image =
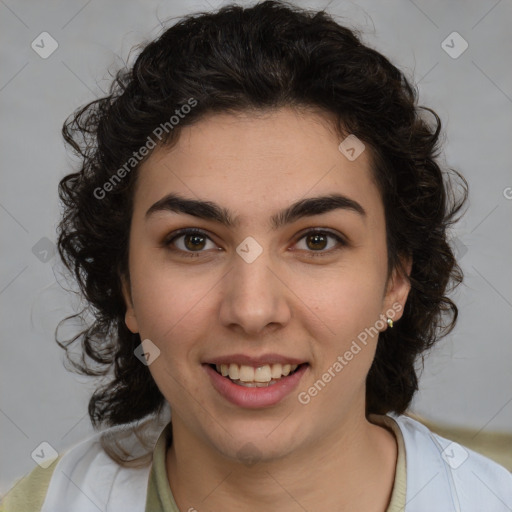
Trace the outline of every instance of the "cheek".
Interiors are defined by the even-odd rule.
[[[307,298],[305,301],[309,307],[335,334],[343,339],[355,335],[364,328],[374,324],[382,312],[382,297],[385,284],[385,277],[379,265],[369,263],[361,260],[358,264],[344,266],[314,277],[301,279],[294,287],[298,296]]]
[[[200,358],[198,339],[208,330],[203,327],[211,324],[212,311],[208,309],[208,293],[214,293],[213,285],[202,280],[177,277],[177,273],[167,276],[162,272],[148,271],[132,282],[134,302],[141,340],[150,339],[160,351],[159,357],[148,367],[157,385],[172,405],[178,407],[180,403],[185,404],[190,397],[189,393],[195,395],[194,380],[190,378],[190,372]],[[188,393],[183,393],[183,382],[187,382]]]
[[[211,313],[207,311],[211,298],[215,293],[215,281],[209,278],[205,278],[205,274],[195,276],[187,270],[181,272],[174,268],[172,272],[163,268],[148,264],[139,274],[134,264],[132,283],[133,300],[141,337],[150,339],[162,350],[170,350],[179,351],[198,331],[198,326],[202,318]]]

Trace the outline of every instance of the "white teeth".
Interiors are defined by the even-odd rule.
[[[254,381],[257,382],[269,382],[271,379],[271,369],[269,365],[265,365],[260,367],[259,367],[254,370]]]
[[[281,378],[282,374],[282,366],[277,364],[271,366],[271,375],[272,379],[277,379]]]
[[[235,363],[228,364],[215,365],[218,372],[234,381],[239,380],[244,383],[268,383],[272,381],[288,375],[296,369],[299,366],[295,364],[287,364],[283,365],[279,364],[265,365],[255,368],[251,366],[243,365],[239,365]],[[250,385],[249,385],[249,387],[255,387]]]
[[[229,377],[234,380],[239,379],[239,367],[237,364],[231,363],[229,366]]]
[[[254,380],[254,368],[249,366],[242,365],[241,367],[240,365],[239,376],[239,380],[240,380],[244,382],[253,382]]]
[[[274,380],[267,382],[263,383],[259,382],[243,382],[239,380],[234,382],[236,384],[245,387],[256,387],[260,388],[261,387],[268,387],[273,385],[277,382]]]

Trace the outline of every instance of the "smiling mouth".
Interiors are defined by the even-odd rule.
[[[295,364],[268,364],[255,367],[233,363],[228,364],[209,364],[217,373],[230,380],[235,384],[245,387],[269,387],[292,375],[308,363],[303,363],[299,365]]]

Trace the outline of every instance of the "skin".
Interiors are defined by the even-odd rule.
[[[338,149],[340,140],[324,115],[286,108],[266,113],[214,114],[185,129],[173,148],[157,148],[141,167],[135,192],[129,251],[129,280],[123,280],[127,328],[154,343],[161,353],[148,368],[172,409],[173,442],[167,453],[166,466],[172,492],[180,510],[255,511],[270,507],[281,512],[335,510],[384,511],[389,503],[396,465],[397,445],[393,434],[365,419],[365,379],[374,357],[377,335],[306,406],[297,401],[297,393],[310,388],[365,329],[373,325],[395,304],[404,305],[409,291],[409,281],[395,270],[388,281],[384,209],[380,194],[371,176],[369,150],[350,162]],[[275,406],[252,410],[231,404],[214,390],[201,364],[213,357],[236,353],[255,355],[272,352],[298,358],[311,365],[296,390]],[[367,211],[365,216],[343,209],[300,219],[275,231],[269,225],[271,215],[300,199],[334,193],[341,193],[357,201]],[[145,220],[146,210],[171,191],[192,199],[212,200],[241,218],[239,226],[231,229],[216,222],[174,212],[159,212]],[[205,230],[210,238],[202,244],[199,257],[179,256],[194,249],[185,236],[174,241],[174,252],[162,242],[176,230],[191,227]],[[346,237],[347,245],[341,246],[329,237],[319,249],[303,235],[318,227]],[[249,235],[264,249],[250,265],[237,254],[236,247]],[[249,442],[257,448],[258,464],[246,465],[237,453]],[[399,321],[401,310],[392,320]]]

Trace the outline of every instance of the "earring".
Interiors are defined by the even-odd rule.
[[[392,319],[388,317],[387,319],[387,323],[389,327],[389,328],[393,328],[393,321]]]

